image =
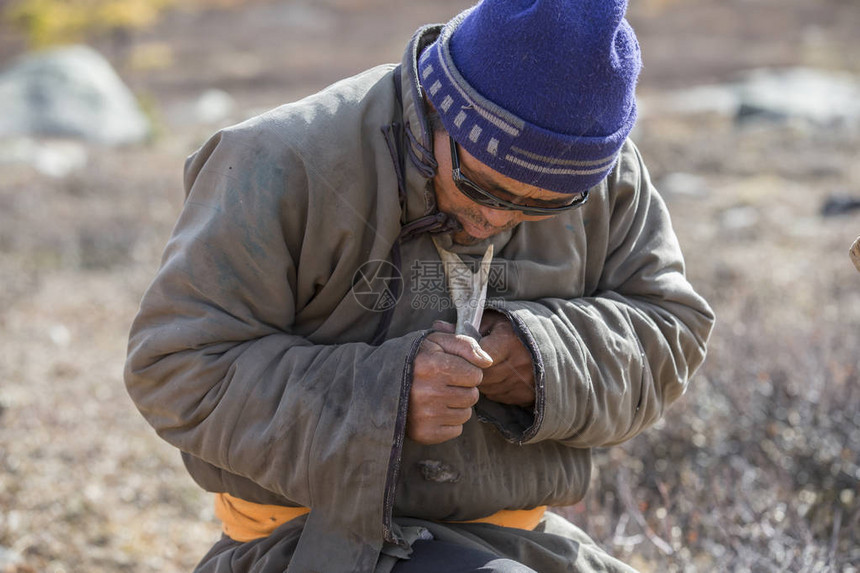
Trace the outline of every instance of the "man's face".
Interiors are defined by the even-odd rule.
[[[452,177],[452,161],[448,136],[444,130],[435,130],[434,135],[435,157],[439,166],[433,181],[438,209],[457,220],[461,228],[451,233],[454,244],[471,245],[512,228],[524,221],[537,221],[549,218],[554,215],[537,216],[527,215],[519,211],[491,208],[476,203],[459,190]],[[546,190],[516,181],[484,165],[460,146],[459,153],[461,171],[483,189],[500,198],[523,205],[557,207],[571,202],[572,196]]]

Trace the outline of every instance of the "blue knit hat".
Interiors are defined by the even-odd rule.
[[[609,172],[636,119],[635,87],[641,64],[639,45],[625,16],[627,0],[485,0],[449,21],[433,44],[424,50],[418,62],[420,81],[449,134],[474,157],[496,171],[521,182],[562,193],[580,193],[599,183]]]

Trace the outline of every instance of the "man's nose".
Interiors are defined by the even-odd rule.
[[[505,227],[513,223],[517,223],[521,214],[517,211],[494,209],[486,207],[482,207],[482,214],[487,223],[491,226],[500,228]]]

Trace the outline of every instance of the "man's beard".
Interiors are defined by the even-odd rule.
[[[463,246],[470,246],[481,242],[485,239],[481,239],[474,237],[466,232],[465,230],[459,229],[461,230],[456,230],[451,233],[452,240],[455,244]]]
[[[487,240],[496,235],[515,227],[518,224],[513,222],[502,227],[488,227],[493,231],[489,238],[478,238],[468,233],[461,222],[461,218],[466,219],[472,226],[484,229],[489,229],[486,225],[475,222],[481,218],[468,211],[464,211],[458,216],[449,214],[449,217],[456,223],[456,227],[451,231],[451,238],[454,243],[462,246],[470,246]]]

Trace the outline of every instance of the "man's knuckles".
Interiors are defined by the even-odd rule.
[[[471,419],[472,411],[470,407],[468,408],[449,408],[449,424],[459,425],[461,426],[467,423]]]
[[[477,403],[480,397],[480,392],[476,386],[473,387],[453,388],[448,387],[452,390],[457,390],[457,392],[450,392],[447,397],[447,408],[458,408],[469,409]]]
[[[485,352],[490,355],[494,362],[494,366],[497,366],[499,362],[505,358],[507,353],[507,346],[505,341],[502,337],[492,334],[481,339],[480,346]]]
[[[447,354],[459,357],[468,362],[483,367],[489,366],[491,361],[490,357],[484,352],[479,343],[469,336],[444,333],[433,333],[424,340],[432,342],[436,346],[440,348]]]
[[[476,404],[480,396],[480,392],[476,385],[468,387],[461,387],[445,385],[423,384],[414,384],[411,393],[411,407],[422,412],[433,413],[434,409],[439,410],[446,408],[470,408]]]
[[[429,353],[423,357],[420,353],[415,359],[414,370],[415,375],[420,378],[432,378],[437,379],[446,384],[456,381],[455,385],[479,385],[483,377],[483,371],[479,368],[470,364],[459,357],[444,353]]]

